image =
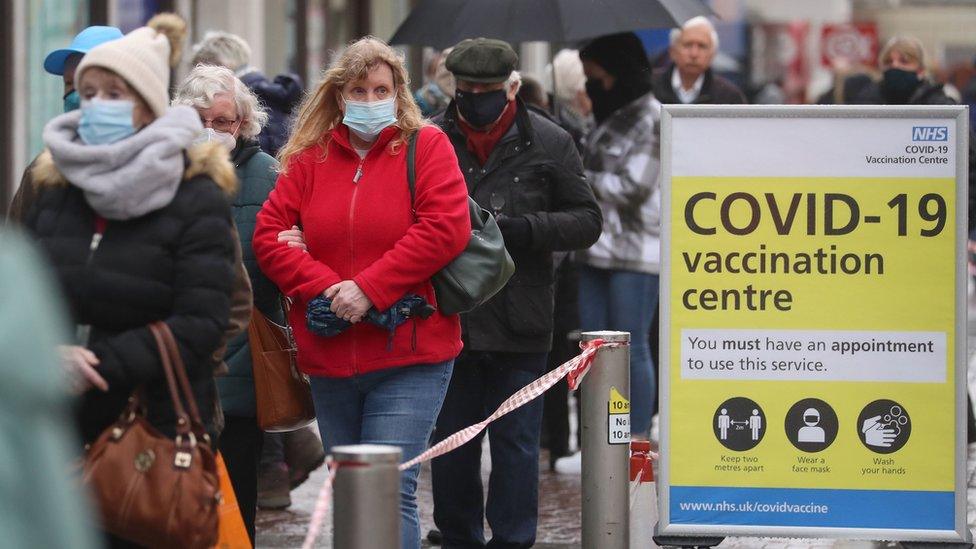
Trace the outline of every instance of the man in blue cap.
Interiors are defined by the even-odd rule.
[[[74,78],[75,70],[85,54],[96,46],[122,37],[123,33],[117,27],[103,26],[89,26],[76,35],[68,47],[52,51],[45,59],[43,67],[48,73],[63,77],[64,93],[63,97],[64,113],[80,108],[80,97],[74,86]],[[21,183],[12,200],[8,213],[8,220],[19,223],[33,202],[35,193],[29,175],[33,161],[25,171]]]
[[[78,93],[74,88],[74,76],[75,70],[85,53],[97,45],[123,37],[122,32],[117,27],[103,26],[90,26],[80,32],[68,47],[52,51],[46,58],[44,62],[44,68],[48,73],[64,77],[64,111],[68,112],[80,108],[80,99]]]

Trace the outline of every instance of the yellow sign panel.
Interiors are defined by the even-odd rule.
[[[616,387],[611,386],[610,397],[608,402],[609,414],[619,414],[630,413],[630,401],[621,394]]]
[[[670,198],[669,295],[669,330],[668,510],[670,523],[736,526],[954,530],[956,473],[956,247],[956,183],[953,178],[789,177],[684,177],[672,177]]]
[[[672,211],[692,223],[674,222],[671,251],[671,398],[682,406],[672,408],[670,439],[672,467],[670,481],[676,485],[953,491],[955,423],[945,420],[954,416],[953,354],[955,276],[954,179],[877,180],[864,178],[674,178],[672,188]],[[876,400],[892,401],[886,410],[881,403],[880,440],[857,418]],[[755,406],[735,414],[718,407],[735,396],[751,401]],[[762,439],[754,440],[749,417],[762,417]],[[728,444],[739,428],[748,435],[740,445]],[[890,372],[894,361],[907,362],[906,372]],[[889,429],[892,406],[902,413]],[[825,231],[842,229],[842,234],[827,236]],[[900,442],[897,452],[885,452]]]
[[[663,109],[662,276],[662,401],[661,533],[665,535],[773,535],[933,541],[966,541],[965,475],[963,442],[958,440],[964,402],[964,299],[966,112],[959,107],[703,107],[669,106]]]

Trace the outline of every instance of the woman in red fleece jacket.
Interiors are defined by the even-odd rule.
[[[407,294],[416,294],[437,305],[429,278],[462,252],[470,237],[467,189],[451,144],[442,130],[424,122],[408,88],[406,70],[396,52],[379,40],[365,37],[349,46],[300,109],[294,132],[279,155],[284,170],[258,216],[252,244],[262,271],[294,302],[288,318],[296,336],[299,367],[311,377],[313,397],[326,451],[337,445],[364,443],[392,444],[402,447],[405,461],[424,451],[449,382],[455,357],[461,350],[459,317],[438,312],[426,320],[414,319],[397,329],[390,342],[388,332],[362,320],[371,306],[382,312]],[[314,336],[306,327],[307,302],[320,295],[333,299],[331,310],[354,325],[335,337]],[[403,548],[419,547],[419,522],[414,494],[419,466],[402,475],[401,498]],[[415,201],[411,205],[406,166],[407,139],[417,132]],[[301,226],[308,249],[278,241],[280,232]]]

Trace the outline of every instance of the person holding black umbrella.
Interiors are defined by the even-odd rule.
[[[518,56],[506,42],[482,38],[462,41],[451,52],[445,63],[457,80],[457,92],[444,114],[435,120],[450,138],[471,195],[479,204],[494,211],[507,248],[516,263],[516,272],[504,289],[483,306],[461,316],[464,349],[457,362],[434,435],[437,441],[486,418],[507,398],[545,372],[553,332],[553,251],[584,249],[598,240],[602,216],[584,176],[580,158],[570,135],[543,116],[529,110],[517,97],[518,81],[513,75]],[[485,547],[484,522],[486,516],[492,531],[491,547],[530,547],[535,541],[537,520],[539,444],[543,400],[538,398],[489,425],[492,471],[486,510],[480,469],[482,435],[464,446],[432,461],[434,519],[446,547]]]

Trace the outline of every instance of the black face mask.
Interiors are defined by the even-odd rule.
[[[881,88],[882,94],[888,104],[906,104],[921,82],[917,73],[895,68],[884,70]]]
[[[609,90],[604,89],[602,81],[597,79],[587,79],[585,86],[587,94],[591,100],[594,117],[597,123],[601,123],[615,112],[626,105],[631,99],[628,93],[626,94],[619,83]]]
[[[507,94],[504,89],[487,92],[476,93],[456,91],[455,98],[458,110],[462,117],[472,126],[476,128],[483,128],[493,123],[500,117],[508,102]]]

